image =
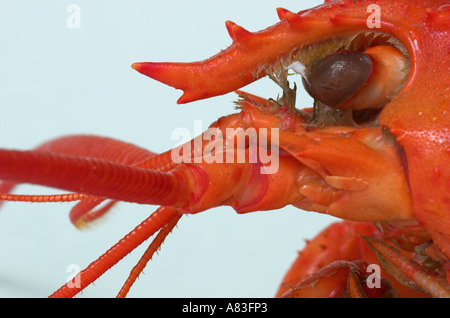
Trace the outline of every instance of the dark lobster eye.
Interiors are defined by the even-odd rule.
[[[333,107],[346,100],[363,87],[372,72],[372,60],[367,54],[357,51],[339,51],[328,56],[314,63],[311,67],[307,75],[309,81],[303,80],[305,88],[312,97],[329,106]]]

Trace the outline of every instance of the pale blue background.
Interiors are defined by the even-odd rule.
[[[276,7],[284,7],[295,12],[321,3],[321,1],[205,1],[79,1],[49,0],[33,1],[1,0],[0,6],[0,148],[30,149],[51,138],[69,134],[86,133],[114,137],[159,152],[170,149],[177,142],[170,139],[172,131],[179,127],[193,129],[194,120],[203,120],[204,128],[219,117],[234,112],[234,93],[181,106],[175,103],[182,93],[133,71],[130,66],[135,61],[194,61],[210,57],[231,43],[223,22],[230,19],[251,31],[261,30],[277,22]],[[276,211],[238,215],[230,208],[226,207],[182,218],[178,226],[130,292],[130,296],[149,297],[270,297],[274,295],[283,276],[306,239],[310,239],[334,219],[327,216],[304,212],[291,207]],[[67,219],[71,204],[45,204],[7,203],[0,211],[0,297],[45,297],[63,284],[68,276],[66,269],[69,264],[78,264],[83,268],[99,256],[150,214],[156,207],[120,203],[105,220],[85,231],[77,231]],[[142,246],[83,292],[83,296],[113,297],[147,246]],[[276,97],[281,91],[269,80],[263,79],[244,89],[265,97]],[[81,7],[81,29],[70,29],[66,27],[67,7],[72,2]],[[55,193],[55,190],[23,185],[17,191],[21,193]],[[310,106],[311,100],[305,95],[300,95],[298,105]]]

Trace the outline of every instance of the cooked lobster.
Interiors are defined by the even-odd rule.
[[[278,209],[290,205],[305,210],[328,214],[347,221],[331,226],[308,244],[284,279],[276,296],[291,297],[416,297],[420,296],[449,297],[450,247],[450,202],[447,189],[450,184],[448,122],[448,107],[450,98],[449,57],[450,5],[448,1],[326,1],[323,5],[295,13],[281,8],[277,9],[280,22],[260,32],[251,32],[230,21],[226,21],[226,28],[233,41],[232,45],[207,60],[191,63],[141,62],[131,65],[135,70],[184,92],[177,102],[183,104],[236,91],[239,97],[236,103],[238,112],[218,119],[203,134],[159,155],[116,139],[86,135],[67,136],[51,140],[30,151],[0,149],[1,199],[8,201],[47,202],[79,201],[71,210],[70,219],[79,228],[103,216],[117,201],[122,201],[161,206],[154,213],[105,253],[51,296],[67,297],[76,295],[152,235],[156,236],[117,296],[125,296],[146,264],[184,214],[193,214],[219,206],[230,206],[239,213]],[[281,90],[279,97],[262,98],[239,89],[264,77],[272,79]],[[18,195],[9,193],[19,183],[34,183],[72,192],[67,194],[45,195]],[[296,99],[297,85],[290,82],[293,73],[297,74],[306,90],[314,99],[313,105],[306,107]],[[369,283],[368,269],[380,265],[383,269],[375,287]]]

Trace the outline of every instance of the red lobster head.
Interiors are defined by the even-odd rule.
[[[449,126],[450,78],[442,73],[450,69],[450,39],[449,35],[450,17],[450,4],[446,1],[325,1],[324,5],[294,14],[284,9],[277,9],[281,22],[263,31],[252,33],[228,20],[226,26],[234,44],[206,61],[191,63],[135,63],[132,67],[140,72],[184,92],[178,103],[185,103],[226,93],[240,88],[270,73],[274,73],[296,61],[302,61],[307,70],[318,60],[336,51],[337,42],[356,41],[357,36],[376,36],[389,38],[377,40],[398,48],[410,59],[409,75],[402,89],[386,104],[378,115],[379,125],[388,129],[395,137],[401,148],[398,155],[404,157],[403,170],[407,178],[415,217],[429,232],[433,240],[446,255],[450,257],[450,195],[448,189],[450,185],[450,170],[449,159],[450,153]],[[374,17],[368,17],[372,7],[380,9],[379,26],[371,24]],[[391,217],[406,216],[395,213]]]
[[[174,226],[181,213],[196,213],[214,206],[229,205],[241,213],[278,208],[290,204],[303,209],[325,213],[353,221],[378,221],[381,227],[397,227],[400,231],[414,229],[432,240],[440,254],[440,259],[448,268],[450,253],[450,203],[447,189],[450,184],[448,121],[448,109],[450,100],[449,53],[450,5],[448,1],[327,1],[321,6],[296,13],[283,9],[277,9],[280,22],[260,32],[250,32],[230,21],[225,24],[233,42],[231,46],[205,61],[190,63],[134,63],[133,69],[184,92],[178,103],[186,103],[235,91],[265,76],[272,78],[283,90],[281,98],[268,100],[240,91],[239,113],[219,119],[211,128],[220,129],[225,127],[254,128],[272,144],[279,146],[280,171],[268,177],[261,169],[268,169],[266,164],[229,166],[199,162],[175,165],[166,161],[168,153],[157,156],[124,143],[94,138],[61,139],[45,144],[33,152],[0,150],[0,178],[8,181],[37,183],[77,192],[73,197],[58,197],[63,200],[79,199],[91,208],[106,198],[164,206],[147,221],[157,223],[161,232]],[[92,153],[83,153],[75,144],[81,141],[97,145],[111,143],[112,147],[136,151],[136,157],[124,162],[109,153],[93,162],[56,153],[90,157]],[[301,110],[295,108],[296,86],[292,87],[288,80],[292,71],[300,73],[305,87],[315,100],[313,107]],[[87,215],[85,205],[82,213],[71,215],[75,223]],[[56,292],[63,296],[74,295],[66,289]],[[65,149],[62,144],[69,144],[77,150]],[[9,190],[6,182],[1,189],[5,192]],[[440,286],[433,295],[442,295]],[[78,171],[68,171],[77,166]]]

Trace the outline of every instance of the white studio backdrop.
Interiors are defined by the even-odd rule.
[[[168,150],[178,142],[170,137],[175,128],[193,129],[195,120],[202,120],[204,129],[218,118],[234,112],[235,93],[183,105],[175,104],[182,93],[131,70],[132,62],[155,61],[189,62],[208,58],[231,44],[224,22],[229,19],[251,31],[261,30],[279,21],[275,9],[281,6],[295,12],[321,4],[321,1],[187,1],[60,1],[5,0],[0,2],[0,148],[31,149],[52,138],[74,134],[90,134],[110,137],[133,143],[156,152]],[[284,274],[307,239],[311,239],[328,224],[336,220],[328,216],[305,212],[290,206],[280,210],[239,215],[228,206],[181,218],[177,227],[151,261],[129,293],[129,297],[273,297]],[[0,297],[46,297],[61,286],[71,274],[72,264],[84,268],[135,227],[158,207],[124,203],[118,204],[108,216],[87,230],[79,231],[69,222],[68,213],[73,203],[40,204],[20,203],[5,203],[0,210]],[[114,297],[149,243],[147,241],[83,292],[81,297]],[[279,95],[281,90],[268,79],[262,79],[242,89],[267,98]],[[59,192],[53,189],[22,184],[15,192],[30,194]],[[312,102],[305,92],[299,92],[298,107],[309,107]],[[67,20],[75,7],[80,10],[79,20]]]

